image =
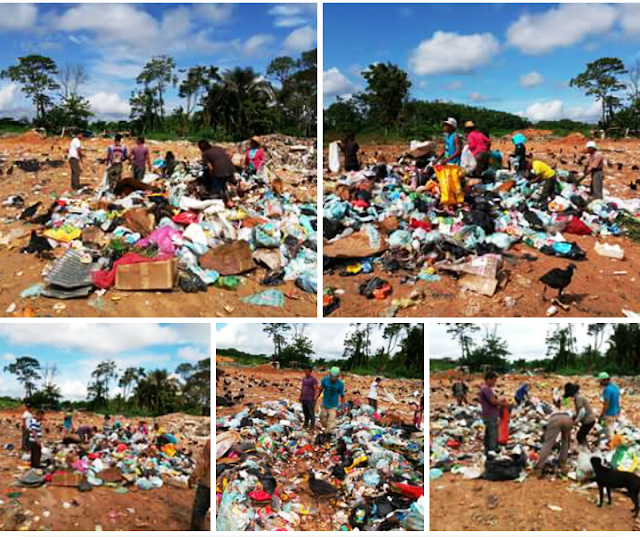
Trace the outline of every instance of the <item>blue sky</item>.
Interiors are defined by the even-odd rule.
[[[61,389],[63,396],[68,399],[85,399],[87,384],[91,373],[100,361],[113,360],[120,369],[131,367],[143,367],[148,371],[154,369],[166,369],[172,373],[180,363],[187,362],[193,363],[211,356],[211,328],[210,324],[104,323],[73,322],[49,324],[27,323],[0,323],[0,396],[24,397],[24,391],[14,376],[3,369],[15,359],[22,356],[30,356],[39,360],[42,365],[55,364],[59,370],[55,382]]]
[[[0,70],[12,65],[18,57],[33,54],[41,54],[52,58],[61,66],[80,63],[88,69],[90,78],[82,93],[88,97],[97,116],[104,118],[127,118],[129,113],[128,98],[143,65],[154,55],[167,54],[175,58],[179,68],[201,65],[215,65],[223,70],[237,66],[250,67],[262,73],[273,57],[284,55],[298,56],[301,52],[316,47],[316,4],[102,4],[0,4]],[[32,107],[21,95],[17,86],[7,80],[0,80],[0,116],[18,116],[31,113]],[[171,108],[181,102],[175,91],[170,91],[167,102]]]
[[[349,95],[365,87],[360,72],[372,63],[391,61],[410,73],[413,97],[432,100],[437,99],[482,106],[520,114],[534,120],[568,118],[593,121],[599,115],[599,105],[576,89],[569,88],[568,81],[584,70],[587,63],[604,56],[617,56],[629,65],[635,63],[640,54],[640,4],[325,4],[323,13],[324,47],[323,87],[325,107],[339,95]]]
[[[516,360],[520,358],[528,360],[537,360],[545,358],[547,349],[545,341],[546,336],[549,331],[559,326],[559,323],[551,323],[528,321],[529,322],[497,323],[498,334],[507,341],[509,349],[512,354],[509,360]],[[429,358],[436,358],[450,357],[456,359],[460,357],[460,347],[446,331],[448,324],[431,324],[429,328]],[[583,350],[588,345],[593,343],[593,338],[587,335],[587,325],[575,323],[573,327],[573,332],[576,339],[578,349]],[[497,324],[480,324],[481,330],[473,336],[477,344],[482,341],[482,337],[488,329],[492,331]],[[606,336],[603,351],[609,348],[606,341],[613,331],[609,325],[604,332]],[[567,322],[561,325],[566,326]]]

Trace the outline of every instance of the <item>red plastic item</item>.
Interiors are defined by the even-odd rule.
[[[571,219],[568,223],[564,229],[563,232],[576,235],[587,236],[592,234],[592,229],[586,225],[583,221],[573,215]]]
[[[508,407],[502,407],[501,412],[498,433],[498,443],[502,445],[507,445],[509,438],[509,425],[510,415]]]
[[[251,499],[260,502],[268,501],[271,500],[272,496],[268,493],[262,490],[258,491],[249,492],[248,495]]]
[[[392,290],[392,289],[391,285],[387,283],[380,288],[373,291],[373,294],[376,299],[381,300],[382,300],[386,298],[391,294]]]
[[[189,225],[189,224],[198,223],[198,215],[195,213],[190,211],[186,211],[180,213],[172,218],[175,223]]]
[[[296,451],[296,455],[300,455],[309,452],[313,452],[313,447],[310,445],[312,444],[307,443],[307,444],[300,448]]]
[[[430,223],[412,218],[411,217],[410,224],[410,228],[416,229],[418,228],[422,229],[426,231],[431,231],[432,227]]]
[[[407,484],[401,483],[397,483],[396,487],[401,491],[402,495],[418,500],[422,496],[424,496],[424,486],[420,487],[421,486],[414,486]]]

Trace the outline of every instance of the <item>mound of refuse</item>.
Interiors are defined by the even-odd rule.
[[[233,416],[221,416],[216,419],[216,454],[217,512],[216,531],[245,530],[424,530],[424,432],[411,425],[400,424],[383,427],[379,414],[367,405],[354,406],[338,417],[334,434],[302,429],[303,417],[301,404],[280,399],[246,407]]]

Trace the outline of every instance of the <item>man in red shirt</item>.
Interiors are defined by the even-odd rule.
[[[484,171],[488,168],[490,155],[491,143],[490,139],[478,129],[472,121],[467,121],[464,126],[467,137],[469,148],[473,155],[476,161],[476,167],[471,176],[480,177]]]

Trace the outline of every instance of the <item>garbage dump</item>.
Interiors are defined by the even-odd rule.
[[[59,169],[57,161],[43,161],[36,145],[4,138],[10,150],[0,148],[5,175],[0,196],[0,246],[5,246],[4,288],[1,292],[6,313],[15,316],[70,316],[177,315],[194,316],[315,315],[317,253],[315,173],[315,141],[272,135],[263,139],[268,159],[258,171],[242,166],[242,145],[223,145],[238,165],[228,204],[200,189],[203,168],[197,147],[188,142],[158,143],[150,141],[153,169],[140,181],[129,177],[125,171],[117,185],[109,185],[98,154],[105,141],[94,139],[84,142],[94,181],[76,191],[68,191],[68,169]],[[59,155],[67,143],[61,139],[37,139],[53,145],[51,155]],[[165,150],[170,149],[177,155],[171,171],[166,170]],[[11,161],[17,165],[7,177]],[[17,166],[30,174],[18,174]]]
[[[21,411],[6,412],[2,412],[2,465],[5,472],[0,477],[3,485],[0,525],[3,530],[188,530],[193,496],[187,482],[210,436],[210,419],[177,413],[157,418],[118,418],[121,428],[115,429],[113,419],[109,428],[104,427],[104,417],[95,414],[77,413],[74,420],[84,433],[64,433],[61,413],[47,413],[43,422],[43,443],[40,469],[30,469],[30,455],[21,449]],[[154,421],[162,427],[164,434],[159,436],[154,431]],[[146,432],[139,429],[139,421],[146,422]]]
[[[435,142],[409,149],[394,148],[396,158],[382,157],[385,148],[365,153],[363,170],[345,173],[325,171],[323,205],[323,259],[324,275],[323,308],[325,315],[410,316],[595,316],[620,316],[626,311],[637,314],[640,303],[623,292],[638,287],[638,241],[640,237],[640,200],[633,189],[621,188],[612,170],[606,172],[604,199],[591,199],[588,185],[583,185],[574,165],[549,149],[566,147],[573,139],[555,142],[544,138],[544,151],[535,137],[534,159],[547,159],[556,171],[555,194],[548,199],[543,197],[544,182],[533,183],[507,163],[507,141],[498,142],[492,154],[493,165],[479,178],[471,178],[461,166],[435,164]],[[544,290],[540,278],[553,269],[565,270],[570,263],[577,267],[565,290]],[[618,155],[617,140],[600,144],[607,158]],[[640,162],[637,151],[626,163]],[[582,153],[584,143],[573,153]]]
[[[397,405],[381,400],[378,413],[361,400],[356,389],[365,389],[373,378],[344,375],[348,396],[345,413],[338,416],[333,433],[329,433],[317,424],[315,430],[304,428],[302,407],[295,396],[299,391],[301,372],[272,370],[267,367],[241,368],[218,363],[216,403],[216,530],[286,531],[291,530],[424,530],[424,432],[413,425],[408,414],[399,414],[398,409],[408,409],[408,399],[423,391],[422,381],[398,380],[385,381],[389,393]]]
[[[566,470],[560,467],[559,459],[560,437],[540,479],[534,469],[539,459],[545,428],[553,412],[558,410],[554,401],[568,382],[580,384],[580,394],[589,400],[594,411],[598,414],[602,390],[594,377],[575,377],[528,375],[508,375],[501,377],[495,390],[500,399],[507,398],[510,412],[508,439],[490,459],[485,458],[483,442],[485,432],[477,397],[482,377],[451,372],[431,375],[430,410],[430,530],[485,530],[489,527],[499,530],[586,530],[630,530],[633,522],[631,512],[632,504],[621,494],[614,497],[614,507],[607,511],[598,509],[598,489],[590,459],[599,456],[606,466],[621,471],[640,473],[640,404],[636,377],[615,378],[622,391],[624,403],[623,410],[615,425],[615,435],[612,441],[606,439],[604,427],[598,422],[588,436],[588,446],[577,445],[574,431]],[[452,381],[463,379],[469,388],[468,404],[458,405],[451,392]],[[526,383],[530,386],[530,400],[519,406],[512,404],[515,391]],[[566,400],[560,405],[564,411],[573,411],[573,403]],[[453,512],[450,502],[452,497],[460,502]]]

